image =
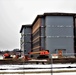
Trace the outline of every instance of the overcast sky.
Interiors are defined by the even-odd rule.
[[[0,50],[11,50],[15,48],[19,48],[20,50],[20,35],[19,31],[20,31],[22,23],[23,24],[32,24],[32,23],[37,15],[40,14],[42,14],[46,12],[69,12],[76,13],[76,0],[0,0]]]

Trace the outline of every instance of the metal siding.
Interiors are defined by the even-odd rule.
[[[46,46],[46,49],[50,50],[50,53],[54,53],[55,51],[55,49],[66,49],[66,52],[69,53],[74,53],[74,44],[73,35],[74,37],[73,32],[73,17],[71,16],[46,16],[46,22],[45,20],[46,27],[45,31],[46,29],[46,38],[45,42]]]
[[[24,38],[25,36],[24,41],[24,54],[28,54],[29,51],[31,51],[31,28],[27,27],[25,29],[25,34]]]
[[[45,30],[44,19],[41,19],[41,45],[42,49],[45,49]]]

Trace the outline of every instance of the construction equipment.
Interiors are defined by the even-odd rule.
[[[14,57],[12,56],[8,53],[6,53],[3,55],[5,60],[9,61],[9,57],[12,61],[16,61],[21,60],[22,62],[26,62],[27,61],[29,63],[38,63],[36,64],[40,63],[44,64],[44,61],[46,64],[47,60],[48,57],[49,59],[49,50],[40,50],[42,51],[33,52],[27,53],[29,54],[23,55],[20,59],[18,55],[14,55]],[[35,58],[32,58],[31,55],[36,55],[34,54],[39,55]],[[45,61],[45,60],[46,60],[46,61]]]
[[[27,54],[37,54],[44,55],[48,55],[49,54],[49,50],[41,50],[43,51],[31,52]]]
[[[10,58],[10,54],[8,53],[6,53],[2,56],[5,58]]]
[[[37,58],[38,59],[44,59],[49,58],[48,54],[49,56],[49,50],[40,50],[42,51],[31,52],[27,54],[32,55],[34,55],[39,54]]]

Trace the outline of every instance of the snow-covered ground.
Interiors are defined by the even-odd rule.
[[[1,75],[50,75],[52,74],[50,73],[42,73],[38,74],[40,73],[36,74],[38,73],[34,73],[32,74],[0,74]],[[69,73],[53,73],[52,75],[76,75],[76,72],[71,72]]]
[[[0,65],[0,69],[6,69],[10,70],[22,68],[27,68],[25,69],[30,68],[42,68],[51,69],[51,65],[53,69],[56,68],[54,69],[58,68],[58,70],[60,66],[61,68],[72,67],[76,67],[76,63],[74,64],[68,63],[70,64],[46,64],[44,65],[40,64],[36,65],[38,64],[33,64],[21,65]]]
[[[10,71],[10,73],[13,72],[13,73],[18,72],[24,72],[27,74],[0,74],[0,75],[43,75],[48,74],[46,75],[51,75],[51,73],[43,73],[46,71],[50,72],[53,71],[66,71],[70,70],[71,71],[76,70],[76,63],[74,64],[68,63],[70,64],[51,64],[53,65],[49,64],[44,64],[46,65],[38,64],[39,65],[33,64],[19,65],[0,65],[0,73],[3,72],[9,73]],[[76,72],[64,72],[66,73],[63,72],[61,73],[53,73],[53,75],[68,75],[66,74],[71,75],[76,75]],[[30,74],[30,72],[44,72],[42,73],[32,73]],[[51,68],[52,66],[52,70]],[[26,73],[27,72],[29,73]]]

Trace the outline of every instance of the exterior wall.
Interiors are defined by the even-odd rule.
[[[40,45],[40,20],[39,18],[33,26],[32,29],[32,41],[33,45],[32,50],[35,51],[38,49],[39,51]]]
[[[24,52],[25,50],[24,54],[28,54],[31,50],[31,28],[30,27],[26,27],[24,33],[25,33],[24,40],[25,44],[24,42]]]
[[[23,28],[21,35],[20,44],[22,53],[20,54],[23,55],[24,55],[24,30]]]
[[[40,34],[40,30],[41,32],[40,27],[41,23],[41,19],[39,18],[35,23],[32,28],[32,50],[30,51],[34,52],[39,51],[41,49],[41,45]],[[35,57],[35,55],[31,56],[34,57]],[[36,57],[37,57],[37,56],[36,55]]]
[[[41,20],[41,49],[45,49],[45,19],[43,17]]]
[[[45,29],[45,33],[46,37],[45,42],[46,46],[45,44],[46,49],[50,50],[50,53],[55,53],[57,49],[67,50],[62,52],[69,53],[74,53],[74,40],[73,36],[74,38],[73,27],[73,17],[71,16],[46,16],[45,21],[46,28]]]
[[[25,26],[22,31],[21,36],[21,45],[22,55],[27,55],[31,50],[31,29],[32,28],[28,27]]]

